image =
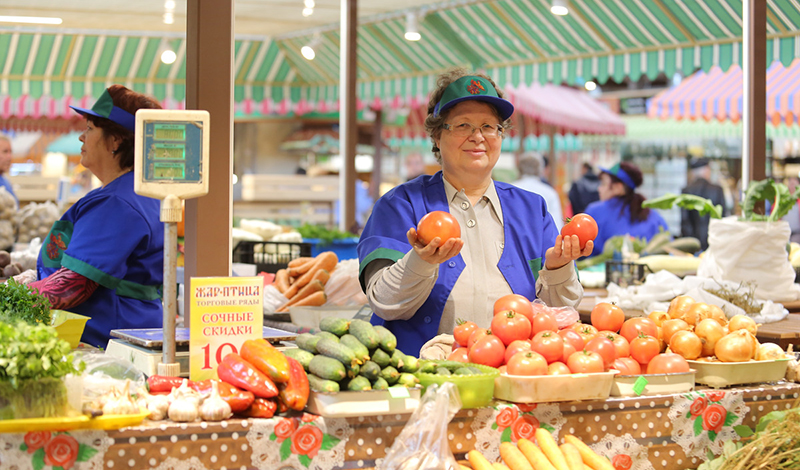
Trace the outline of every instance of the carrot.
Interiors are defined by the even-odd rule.
[[[284,294],[288,298],[293,297],[298,291],[312,280],[319,270],[323,269],[329,271],[329,272],[333,270],[338,262],[338,258],[336,254],[332,252],[322,252],[315,259],[314,264],[307,272],[295,280],[295,281]]]
[[[287,311],[288,307],[292,306],[306,297],[316,292],[325,290],[321,282],[317,281],[312,281],[301,289],[296,295],[291,298],[288,302],[276,309],[276,312],[283,312]]]
[[[315,259],[312,257],[299,257],[289,261],[288,266],[289,268],[297,267],[306,263],[310,261],[313,261]]]
[[[293,306],[321,306],[325,304],[327,300],[327,296],[324,291],[318,291],[309,295],[292,305]]]
[[[327,283],[330,278],[330,272],[324,269],[320,269],[314,276],[312,280],[312,283],[314,280],[318,280],[324,285]]]
[[[293,277],[297,277],[308,272],[308,270],[312,268],[316,262],[316,258],[310,258],[308,261],[302,264],[291,267],[291,265],[288,269],[289,275]]]
[[[532,442],[523,438],[518,440],[519,449],[524,455],[532,466],[537,470],[556,470],[547,458],[545,454]]]
[[[494,462],[492,465],[494,470],[510,470],[509,467],[501,463]]]
[[[462,470],[472,470],[472,468],[468,466],[461,464],[459,464],[459,469]]]
[[[501,457],[511,470],[534,470],[534,468],[517,446],[510,442],[502,442],[499,448]]]
[[[545,454],[552,465],[558,470],[570,470],[568,466],[565,458],[552,435],[548,430],[540,427],[536,430],[535,435],[538,444],[543,453]]]
[[[494,470],[491,464],[478,450],[472,450],[467,453],[467,458],[470,464],[474,470]]]
[[[289,277],[287,269],[281,269],[276,272],[274,284],[277,290],[282,293],[286,292],[289,287]]]
[[[560,446],[561,451],[564,456],[570,470],[584,470],[584,465],[580,453],[577,448],[573,445],[569,443],[565,443]]]
[[[615,470],[608,459],[600,456],[582,441],[573,435],[567,434],[564,438],[566,442],[575,446],[578,450],[584,463],[595,470]]]

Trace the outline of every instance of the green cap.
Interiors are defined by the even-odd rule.
[[[509,101],[499,97],[493,85],[485,78],[474,76],[464,76],[450,84],[445,90],[440,101],[436,105],[434,109],[434,117],[437,117],[448,109],[461,102],[469,100],[475,100],[482,101],[494,106],[498,111],[503,122],[510,117],[514,111],[514,105]]]
[[[91,109],[87,109],[74,106],[69,106],[74,110],[82,115],[89,115],[104,118],[116,123],[124,127],[132,132],[135,132],[135,119],[134,115],[122,109],[115,106],[108,90],[105,90],[92,107]]]

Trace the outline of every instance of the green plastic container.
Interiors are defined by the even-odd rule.
[[[447,376],[418,372],[415,374],[419,379],[422,386],[426,389],[428,385],[435,384],[442,384],[446,382],[451,382],[455,384],[458,389],[463,409],[479,408],[487,406],[493,401],[495,379],[499,374],[498,370],[494,368],[478,364],[468,363],[463,363],[452,361],[429,361],[445,367],[467,366],[471,366],[479,369],[485,373],[478,375],[455,375]]]

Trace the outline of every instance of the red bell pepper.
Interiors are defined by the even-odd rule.
[[[233,353],[229,353],[218,366],[217,371],[217,375],[221,380],[230,384],[251,392],[257,397],[264,398],[269,398],[276,397],[279,392],[273,381],[250,363],[246,361],[237,354]]]
[[[251,406],[242,412],[237,413],[243,416],[257,418],[272,418],[277,410],[277,404],[275,399],[254,398],[255,399]]]
[[[263,339],[258,339],[254,340],[248,340],[243,343],[240,352],[241,357],[255,366],[262,372],[268,375],[273,382],[278,383],[286,383],[289,379],[289,366],[286,356],[267,341]]]
[[[292,358],[287,357],[290,373],[288,382],[283,384],[278,384],[280,392],[279,396],[281,400],[289,409],[300,411],[304,409],[308,399],[310,391],[308,378],[303,367],[299,362]]]
[[[157,392],[171,392],[173,388],[177,388],[180,387],[184,379],[179,377],[164,376],[158,375],[151,375],[147,380],[148,389],[151,394]]]
[[[250,407],[255,398],[254,394],[249,391],[242,390],[226,382],[220,381],[216,381],[218,384],[218,391],[221,398],[229,404],[233,413],[238,413],[243,411]],[[202,381],[190,382],[189,386],[198,392],[205,394],[210,392],[212,388],[212,379]]]

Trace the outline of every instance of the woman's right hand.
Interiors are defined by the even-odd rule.
[[[464,245],[462,238],[451,238],[442,245],[440,237],[434,238],[428,245],[424,245],[418,238],[416,230],[413,227],[408,230],[407,235],[408,240],[419,257],[430,264],[440,264],[459,254]]]

